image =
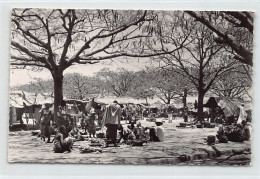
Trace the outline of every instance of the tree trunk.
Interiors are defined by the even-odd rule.
[[[170,104],[171,100],[170,96],[169,98],[168,96],[167,103],[168,104]]]
[[[167,98],[167,104],[170,104],[171,100],[171,92],[169,90]]]
[[[202,122],[204,118],[203,117],[203,103],[204,95],[205,95],[203,91],[201,90],[199,90],[198,93],[198,109],[197,113],[198,121]]]
[[[184,91],[183,100],[183,108],[187,107],[187,89],[185,87]]]
[[[205,84],[204,86],[204,82],[203,78],[204,80],[203,65],[203,59],[201,59],[200,62],[199,75],[198,86],[197,90],[198,88],[198,109],[197,113],[198,121],[200,121],[200,123],[204,120],[203,113],[203,101],[205,93],[204,88]]]
[[[63,76],[62,72],[60,73],[55,73],[57,74],[53,75],[54,85],[54,121],[57,122],[57,118],[58,106],[62,105],[61,104],[62,99],[63,101]]]

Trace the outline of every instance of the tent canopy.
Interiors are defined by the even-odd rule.
[[[114,100],[118,101],[118,103],[123,104],[128,104],[130,103],[135,104],[139,104],[144,103],[144,100],[137,99],[130,97],[111,97],[113,96],[109,97],[97,98],[94,100],[99,103],[112,104]]]
[[[150,105],[149,107],[152,108],[159,108],[163,105],[160,101],[156,101],[156,102]]]
[[[53,103],[54,99],[54,98],[47,94],[38,94],[21,91],[11,91],[9,97],[9,106],[12,107],[16,107],[20,108],[24,106],[24,104],[28,106],[34,105],[38,105],[46,103]]]
[[[205,107],[209,108],[218,107],[218,102],[216,102],[220,100],[218,99],[217,99],[214,97],[210,97],[206,104],[202,105]]]

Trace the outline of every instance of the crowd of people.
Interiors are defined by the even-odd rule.
[[[83,134],[88,134],[88,137],[97,137],[96,135],[97,117],[95,109],[92,106],[89,111],[84,112],[82,115],[83,122],[85,127],[85,132],[79,130],[76,123],[71,116],[67,113],[66,106],[66,102],[63,100],[58,108],[57,117],[59,118],[53,122],[53,114],[50,108],[52,106],[49,104],[44,104],[40,112],[40,131],[38,135],[44,142],[47,137],[47,143],[53,143],[53,148],[54,152],[59,153],[66,152],[64,151],[70,152],[75,141],[79,141],[84,140]],[[142,142],[154,141],[155,142],[164,141],[164,128],[162,127],[163,123],[162,121],[155,121],[156,127],[142,127],[141,122],[137,122],[133,120],[129,120],[130,124],[126,126],[121,124],[121,120],[126,118],[125,114],[126,110],[116,101],[114,101],[113,104],[106,106],[101,123],[101,133],[105,130],[105,134],[104,134],[107,145],[112,144],[116,146],[121,143],[129,144],[129,142],[141,141]],[[51,142],[51,134],[55,134],[55,136]],[[132,113],[131,117],[135,116]]]
[[[62,152],[66,151],[70,152],[73,144],[76,141],[80,141],[84,140],[83,134],[90,138],[96,138],[97,136],[96,131],[100,130],[99,134],[103,134],[107,145],[113,144],[113,146],[117,146],[121,143],[132,144],[136,142],[140,143],[155,142],[160,142],[164,141],[164,133],[163,122],[157,118],[155,122],[156,126],[152,127],[142,126],[141,120],[134,120],[137,112],[145,113],[139,107],[138,110],[130,110],[130,107],[121,105],[116,101],[111,104],[99,109],[103,110],[102,112],[98,111],[92,106],[88,106],[86,111],[83,111],[81,123],[82,129],[86,129],[80,131],[75,120],[75,118],[68,114],[66,107],[66,102],[62,101],[61,105],[58,107],[57,118],[53,123],[53,115],[50,109],[50,104],[43,105],[40,111],[40,131],[38,135],[44,142],[47,138],[47,143],[53,142],[54,146],[53,148],[55,152]],[[220,127],[216,136],[219,142],[225,142],[230,141],[239,142],[250,139],[250,131],[246,120],[232,125],[226,122],[223,122],[223,112],[218,112],[221,110],[214,110],[212,114],[210,122],[219,123]],[[188,123],[188,109],[184,107],[183,114],[183,118],[184,122]],[[122,120],[129,121],[129,125],[122,124]],[[50,140],[52,132],[55,135],[54,140]],[[240,110],[240,114],[247,114],[241,110]],[[97,113],[102,115],[102,119],[97,115]],[[245,119],[246,115],[240,115]],[[98,125],[100,129],[96,129]]]
[[[153,141],[163,141],[164,139],[164,130],[162,126],[162,121],[158,121],[156,122],[157,128],[147,128],[149,127],[144,128],[139,121],[135,126],[135,121],[131,121],[131,124],[124,128],[120,123],[122,112],[121,106],[119,105],[117,101],[114,101],[112,105],[107,106],[106,110],[105,111],[102,123],[102,129],[104,126],[107,128],[106,133],[107,143],[111,143],[115,146],[123,140],[124,142],[136,140],[140,140],[144,142],[147,142],[148,140]],[[119,129],[119,137],[117,140],[117,132]]]

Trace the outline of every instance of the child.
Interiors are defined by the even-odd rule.
[[[59,128],[59,129],[56,134],[54,140],[54,144],[53,148],[55,153],[62,153],[66,151],[71,152],[72,147],[73,143],[73,139],[70,137],[65,138],[66,134],[66,130],[65,126],[61,125]]]
[[[91,109],[90,113],[89,114],[86,118],[86,122],[85,120],[86,126],[87,131],[88,129],[89,136],[91,139],[91,134],[94,138],[96,133],[95,118],[95,113],[94,109]]]

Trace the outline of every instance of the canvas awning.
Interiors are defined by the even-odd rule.
[[[218,106],[218,102],[216,101],[220,101],[215,99],[217,98],[213,97],[210,97],[206,104],[202,105],[205,107],[210,108],[217,107]]]
[[[224,99],[220,99],[219,103],[218,101],[218,106],[222,109],[226,117],[229,117],[234,115],[236,115],[234,116],[239,115],[239,113],[240,109],[239,109],[241,105],[238,101],[233,100],[226,98],[222,98]]]
[[[149,107],[152,108],[159,108],[163,105],[160,101],[156,101],[156,102],[150,105]]]

